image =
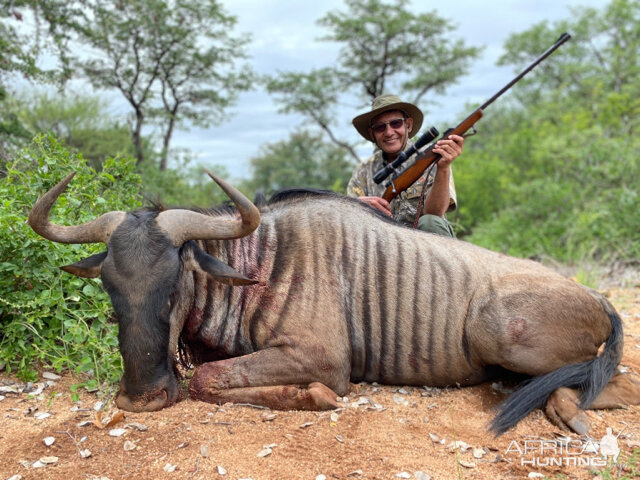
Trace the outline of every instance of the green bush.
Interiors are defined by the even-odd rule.
[[[552,139],[533,147],[528,153],[535,174],[522,173],[519,177],[511,177],[511,183],[499,194],[508,201],[493,217],[475,226],[469,241],[517,256],[549,256],[564,262],[578,262],[584,260],[610,261],[615,260],[631,261],[640,258],[640,193],[637,181],[640,176],[640,164],[637,160],[640,149],[640,140],[632,138],[614,138],[606,136],[597,126],[554,138],[550,133],[544,138]]]
[[[37,368],[44,367],[60,371],[66,369],[86,374],[85,387],[96,387],[105,381],[112,382],[119,378],[122,368],[117,345],[117,325],[110,321],[112,314],[110,300],[103,290],[99,279],[82,279],[66,273],[58,268],[105,249],[103,244],[68,245],[51,242],[37,235],[28,225],[27,217],[36,199],[72,171],[78,172],[52,209],[51,220],[55,223],[69,225],[82,223],[110,210],[129,210],[140,206],[140,178],[135,172],[135,161],[128,158],[106,160],[100,173],[90,167],[82,156],[72,155],[52,137],[39,136],[7,166],[7,175],[0,180],[0,320],[2,328],[0,335],[0,361],[7,370],[26,380],[37,379]]]

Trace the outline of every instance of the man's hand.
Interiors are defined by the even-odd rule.
[[[438,141],[432,151],[442,156],[440,160],[439,158],[438,165],[440,167],[448,167],[453,161],[456,158],[461,154],[464,141],[464,137],[457,135],[451,135],[444,139]]]
[[[389,202],[384,199],[380,197],[372,196],[361,196],[357,199],[369,205],[387,215],[391,217],[392,216]]]

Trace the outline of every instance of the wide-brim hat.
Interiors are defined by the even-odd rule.
[[[407,116],[413,119],[413,124],[408,136],[410,138],[419,132],[423,122],[423,113],[418,107],[410,103],[404,102],[396,95],[388,94],[384,94],[375,98],[372,103],[371,111],[362,114],[355,117],[352,122],[358,133],[367,140],[375,143],[375,139],[370,134],[371,121],[376,117],[387,111],[399,110],[404,112]]]

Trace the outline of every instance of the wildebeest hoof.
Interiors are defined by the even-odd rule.
[[[545,408],[545,412],[552,423],[563,430],[568,431],[572,431],[581,435],[587,434],[590,428],[590,420],[584,411],[579,408],[579,399],[576,391],[568,388],[563,387],[558,389],[552,393],[548,400]]]
[[[584,412],[581,412],[566,422],[570,428],[575,432],[581,435],[585,435],[589,432],[590,428],[590,422]]]
[[[318,382],[314,382],[308,385],[308,393],[319,410],[328,410],[338,408],[337,395],[334,391],[322,383]]]

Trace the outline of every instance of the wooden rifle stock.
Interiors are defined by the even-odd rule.
[[[421,153],[412,166],[409,167],[399,175],[394,177],[390,180],[382,198],[390,202],[392,200],[418,180],[428,167],[439,160],[440,155],[432,153],[433,145]],[[532,69],[546,58],[571,37],[568,33],[563,33],[554,44],[530,65],[465,119],[456,127],[445,132],[441,138],[444,139],[453,134],[463,136],[483,115],[483,110],[510,88]]]
[[[432,152],[435,143],[422,153],[415,161],[413,165],[408,168],[400,175],[391,181],[391,183],[386,189],[382,197],[389,202],[402,192],[415,183],[431,164],[439,160],[440,155]],[[443,134],[442,138],[446,138],[452,134],[463,136],[483,115],[483,110],[478,108],[458,125],[454,128],[449,130]]]

